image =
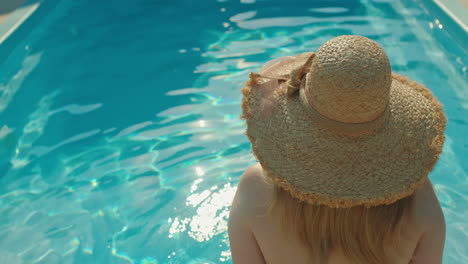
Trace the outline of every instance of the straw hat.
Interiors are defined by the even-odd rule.
[[[391,73],[390,63],[383,49],[372,40],[359,36],[341,36],[324,43],[316,53],[310,52],[275,60],[266,64],[258,73],[251,73],[250,78],[243,90],[242,116],[247,122],[247,134],[252,144],[253,151],[268,176],[293,196],[303,201],[338,208],[350,207],[359,205],[370,206],[389,204],[410,195],[423,183],[434,166],[442,149],[446,120],[440,103],[427,88],[403,76]]]

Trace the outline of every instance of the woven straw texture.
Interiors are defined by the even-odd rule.
[[[361,123],[374,119],[382,113],[387,105],[389,91],[391,83],[391,69],[389,61],[383,49],[376,43],[366,38],[357,36],[342,36],[329,41],[320,47],[314,59],[310,76],[307,81],[307,98],[317,111],[331,119],[347,123]]]
[[[392,203],[413,193],[425,180],[435,164],[442,149],[446,120],[441,105],[427,88],[400,75],[390,73],[387,57],[376,43],[362,37],[345,36],[331,40],[340,45],[328,46],[330,41],[324,44],[316,54],[306,53],[276,61],[263,67],[259,74],[251,74],[251,78],[243,89],[242,117],[247,120],[247,134],[252,144],[253,151],[268,176],[298,199],[309,203],[322,204],[337,208],[350,207],[359,205],[372,206]],[[367,66],[362,74],[354,69],[353,64],[345,61],[345,68],[334,65],[321,66],[321,60],[330,65],[331,59],[327,59],[327,55],[336,57],[335,53],[348,59],[355,57],[335,50],[343,49],[343,45],[353,46],[359,43],[360,49],[371,53],[365,60],[358,60],[355,67]],[[315,56],[311,68],[307,70],[296,93],[287,93],[291,72],[295,73],[311,56]],[[333,82],[329,70],[339,77],[337,82]],[[372,80],[364,85],[359,81]],[[323,83],[312,79],[319,78]],[[345,45],[340,41],[349,41]],[[343,64],[339,60],[334,64]],[[363,52],[353,51],[358,55]],[[368,71],[368,67],[375,68]]]

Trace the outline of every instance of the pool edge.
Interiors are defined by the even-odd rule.
[[[47,21],[46,17],[54,16],[54,10],[64,1],[60,0],[27,0],[21,5],[9,14],[7,18],[0,24],[0,63],[8,58],[14,50],[18,48],[22,41],[35,30],[44,25],[43,23]]]
[[[441,9],[465,31],[465,33],[468,32],[468,8],[463,6],[463,5],[460,1],[456,0],[433,0],[434,3]]]
[[[7,18],[0,24],[0,47],[15,31],[17,29],[34,13],[41,4],[43,0],[31,0],[25,2],[9,14]]]

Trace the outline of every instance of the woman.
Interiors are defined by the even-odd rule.
[[[441,105],[427,88],[400,75],[392,74],[388,58],[382,48],[376,43],[361,36],[340,36],[327,42],[315,53],[306,53],[269,62],[257,74],[250,74],[250,80],[243,89],[243,117],[247,122],[247,134],[259,163],[249,167],[241,177],[231,210],[229,221],[229,234],[234,264],[243,263],[305,263],[362,264],[366,263],[419,264],[441,263],[445,236],[445,224],[443,215],[428,176],[442,150],[446,120]]]

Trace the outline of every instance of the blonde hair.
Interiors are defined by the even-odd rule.
[[[326,263],[332,249],[340,250],[351,263],[361,264],[365,263],[374,264],[388,263],[386,246],[397,249],[401,238],[401,229],[412,203],[412,196],[407,197],[392,204],[372,207],[357,206],[349,208],[331,208],[324,205],[309,204],[293,198],[287,191],[275,184],[275,194],[273,203],[269,211],[269,215],[275,210],[281,210],[283,232],[294,232],[303,244],[310,249],[310,257],[321,263]]]

